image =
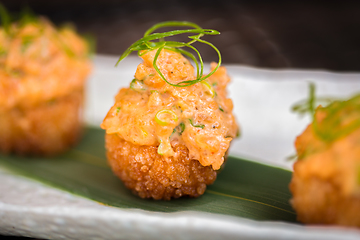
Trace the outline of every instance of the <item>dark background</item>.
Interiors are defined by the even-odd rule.
[[[224,63],[239,64],[264,68],[282,69],[287,68],[326,70],[341,72],[360,72],[360,1],[326,1],[319,3],[312,1],[272,1],[196,0],[167,1],[161,0],[104,0],[100,1],[88,0],[31,0],[27,1],[13,0],[0,1],[12,12],[16,12],[28,5],[35,13],[47,16],[53,22],[58,25],[68,22],[74,23],[80,33],[89,33],[95,36],[97,40],[97,53],[114,55],[118,56],[132,43],[142,37],[144,31],[157,22],[169,20],[183,20],[195,22],[204,28],[211,28],[220,31],[221,35],[207,39],[218,47],[222,54]],[[216,53],[211,51],[206,51],[202,53],[205,61],[217,60]],[[23,239],[15,237],[11,239]]]
[[[224,63],[234,63],[266,68],[277,68],[324,69],[335,71],[360,71],[360,1],[326,1],[318,3],[314,1],[277,1],[193,0],[151,0],[104,0],[100,1],[88,0],[30,0],[26,1],[14,0],[1,0],[11,11],[18,11],[27,4],[35,13],[45,15],[58,25],[67,22],[73,22],[80,33],[91,33],[97,38],[97,52],[103,54],[110,54],[119,56],[130,44],[142,37],[144,31],[157,22],[169,20],[183,20],[192,21],[204,28],[211,28],[220,31],[221,35],[207,39],[216,45],[221,51]],[[205,61],[211,61],[216,60],[216,53],[212,51],[201,51]]]

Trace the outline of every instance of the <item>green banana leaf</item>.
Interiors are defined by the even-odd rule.
[[[291,197],[288,187],[291,177],[291,172],[278,168],[268,166],[231,156],[228,159],[224,168],[219,174],[214,184],[208,187],[204,195],[198,198],[182,198],[169,201],[142,199],[132,194],[112,172],[106,161],[104,145],[104,131],[98,128],[86,127],[82,141],[77,146],[64,154],[53,158],[29,158],[10,155],[11,156],[0,155],[0,164],[14,172],[75,194],[109,205],[121,208],[131,208],[162,212],[172,212],[189,210],[216,213],[242,217],[257,220],[296,222],[296,216],[289,203]]]

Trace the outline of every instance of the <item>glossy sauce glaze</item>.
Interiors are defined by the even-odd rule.
[[[220,169],[231,141],[237,134],[239,130],[232,112],[233,108],[232,100],[227,97],[226,86],[230,80],[224,67],[220,67],[215,73],[206,80],[187,87],[177,87],[166,83],[153,68],[153,61],[156,51],[151,51],[141,56],[144,60],[137,68],[134,79],[128,88],[121,89],[115,98],[115,103],[109,111],[101,126],[109,134],[115,134],[122,139],[137,145],[157,146],[159,154],[170,160],[170,157],[177,158],[177,152],[171,147],[180,144],[185,145],[189,152],[190,159],[196,159],[204,166],[211,166],[215,170]],[[157,60],[157,65],[161,72],[170,83],[176,84],[182,81],[195,79],[194,68],[187,59],[177,52],[166,50],[162,50]],[[217,65],[212,63],[212,70]]]
[[[23,23],[17,22],[10,25],[8,30],[0,27],[0,112],[16,107],[21,108],[31,108],[45,101],[53,101],[58,98],[63,97],[72,92],[78,91],[82,91],[86,79],[91,69],[92,65],[89,56],[89,45],[70,27],[65,27],[58,29],[44,18],[39,17],[31,21]]]

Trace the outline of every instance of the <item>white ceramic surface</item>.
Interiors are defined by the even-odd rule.
[[[61,191],[13,174],[5,169],[0,169],[0,234],[19,235],[52,239],[253,239],[360,239],[360,230],[330,227],[309,227],[281,222],[266,222],[254,221],[242,218],[196,212],[158,213],[134,209],[123,209],[110,207]],[[360,90],[360,74],[339,74],[317,71],[272,71],[239,66],[227,66],[232,79],[229,91],[235,106],[235,113],[243,131],[241,139],[235,141],[230,151],[231,155],[244,156],[268,164],[290,169],[292,164],[284,159],[294,153],[293,140],[305,127],[309,121],[308,117],[301,119],[290,111],[291,104],[307,96],[309,80],[316,83],[318,95],[329,95],[337,97],[348,97]],[[133,77],[136,67],[141,60],[135,57],[130,57],[120,64],[118,68],[113,68],[117,58],[105,56],[95,56],[95,68],[88,85],[85,116],[88,124],[99,125],[109,108],[113,103],[113,98],[120,87],[127,86]]]

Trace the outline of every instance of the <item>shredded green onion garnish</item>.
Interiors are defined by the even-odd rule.
[[[163,155],[163,150],[162,152],[163,145],[162,140],[160,140],[160,144],[159,144],[157,152],[159,155]]]
[[[143,91],[147,89],[144,83],[143,82],[143,81],[137,79],[133,79],[131,83],[130,84],[130,88],[136,91]]]
[[[241,136],[241,132],[240,129],[238,129],[236,134],[236,138],[237,138]]]
[[[183,21],[169,21],[156,24],[144,33],[144,37],[132,44],[120,57],[116,64],[116,66],[133,51],[138,51],[138,55],[140,56],[152,50],[157,50],[153,63],[153,67],[164,81],[169,84],[176,87],[186,87],[202,81],[209,77],[218,69],[221,64],[221,55],[218,49],[214,45],[207,41],[200,39],[205,35],[216,35],[220,34],[218,31],[210,29],[204,29],[194,23]],[[161,72],[156,63],[162,49],[174,51],[183,54],[193,60],[196,66],[196,78],[192,80],[187,80],[174,84],[168,81]],[[203,77],[203,61],[199,51],[191,44],[198,42],[206,44],[213,48],[218,53],[218,65],[210,73]],[[195,34],[187,37],[192,40],[188,42],[166,41],[163,39],[180,34]],[[192,29],[179,30],[175,30],[162,33],[152,33],[156,30],[164,27],[189,27]],[[183,49],[185,47],[189,48],[196,52],[197,57],[193,54]]]
[[[335,100],[333,99],[335,98],[327,98],[321,97],[323,98],[316,97],[315,92],[315,88],[316,88],[314,83],[310,83],[309,86],[309,95],[307,99],[299,101],[300,102],[296,103],[292,106],[292,111],[299,113],[302,116],[308,113],[311,117],[313,120],[316,107],[320,105],[327,105]]]
[[[219,110],[223,112],[224,112],[224,110],[219,104]]]
[[[11,18],[9,13],[5,7],[0,3],[0,14],[2,25],[6,33],[9,34],[10,32]]]
[[[178,126],[174,128],[172,134],[176,132],[177,130],[180,136],[181,134],[182,136],[182,132],[183,133],[185,129],[185,125],[182,121]]]
[[[0,16],[2,24],[2,26],[7,34],[9,35],[13,34],[10,31],[11,23],[15,21],[19,21],[19,26],[22,27],[27,24],[31,22],[36,22],[38,19],[31,10],[27,7],[23,8],[20,14],[10,14],[6,8],[0,3]]]
[[[22,39],[21,52],[24,53],[25,53],[27,49],[33,41],[34,40],[34,36],[24,36]]]
[[[190,123],[193,127],[197,127],[198,128],[204,129],[205,125],[201,124],[197,124],[193,123],[193,120],[191,119],[189,119]]]
[[[159,144],[157,152],[159,155],[163,155],[164,154],[164,150],[163,147],[164,149],[164,144],[162,140],[160,138],[159,140],[160,144]]]
[[[206,93],[207,93],[213,98],[214,98],[216,93],[212,86],[211,86],[209,82],[205,81],[202,81],[201,84],[205,87],[206,91]]]
[[[321,111],[325,112],[326,116],[320,123],[315,118],[313,121],[313,127],[317,135],[327,142],[331,142],[342,137],[347,135],[356,130],[360,128],[360,94],[358,94],[346,101],[336,101],[326,107],[320,108],[316,111]]]
[[[149,78],[150,77],[154,76],[154,74],[149,74],[145,76],[142,80],[145,80]]]
[[[116,109],[116,113],[119,113],[120,109],[122,108],[118,107]]]
[[[171,120],[177,121],[178,120],[178,116],[172,111],[167,109],[162,110],[158,111],[156,115],[155,116],[155,121],[160,125],[164,126],[168,124]]]
[[[7,52],[6,51],[3,47],[0,46],[0,56],[6,55]]]
[[[309,98],[298,103],[293,106],[292,110],[301,114],[302,115],[310,112],[312,119],[312,125],[315,132],[323,141],[327,142],[331,142],[352,132],[360,127],[360,94],[354,96],[346,101],[335,100],[334,98],[316,98],[315,93],[315,86],[312,82],[309,86]],[[316,112],[324,112],[326,117],[319,122],[315,117]],[[318,108],[316,107],[321,103],[325,105],[330,104],[327,106]]]

